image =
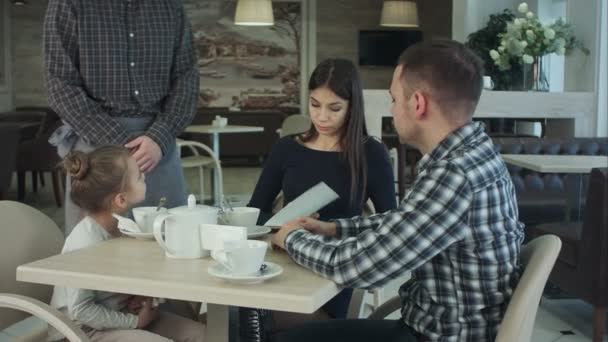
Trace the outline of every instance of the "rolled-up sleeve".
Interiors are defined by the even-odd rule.
[[[465,236],[467,213],[472,200],[472,194],[464,173],[456,167],[446,164],[421,174],[408,195],[397,209],[370,217],[336,221],[344,238],[331,240],[302,230],[297,230],[288,235],[285,241],[286,248],[291,257],[299,264],[345,287],[362,288],[378,288],[406,272],[417,268]]]

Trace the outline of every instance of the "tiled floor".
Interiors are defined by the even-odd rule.
[[[592,332],[592,307],[582,301],[573,299],[563,300],[555,300],[543,299],[537,317],[532,342],[575,342],[590,341]],[[224,183],[225,192],[230,199],[246,202],[253,190],[260,173],[260,168],[225,168],[224,173]],[[41,210],[51,217],[61,226],[63,222],[63,210],[56,207],[53,199],[50,181],[47,176],[47,186],[41,189],[38,194],[28,193],[25,202]],[[186,172],[187,183],[191,192],[198,193],[196,172]],[[397,281],[388,285],[384,290],[384,298],[387,299],[397,294],[397,290],[401,282]],[[9,197],[16,198],[16,190],[14,187],[9,193]],[[208,183],[205,189],[210,189]]]

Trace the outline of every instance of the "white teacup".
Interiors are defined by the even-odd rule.
[[[234,208],[226,210],[223,216],[223,220],[225,224],[235,226],[250,227],[256,225],[260,212],[260,208],[244,207],[234,207]]]
[[[211,254],[214,259],[220,263],[234,275],[239,276],[250,276],[259,274],[268,246],[267,242],[255,240],[237,240],[233,241],[224,241],[224,250],[214,250]]]
[[[147,207],[137,207],[132,209],[133,216],[135,221],[140,228],[142,232],[147,233],[152,233],[154,229],[154,223],[155,219],[159,214],[168,212],[166,208],[161,208],[157,212],[156,208],[158,207],[149,206]]]

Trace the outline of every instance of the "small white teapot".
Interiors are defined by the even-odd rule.
[[[154,221],[154,235],[156,240],[165,251],[166,256],[171,258],[186,259],[194,259],[203,257],[209,254],[203,250],[201,243],[200,223],[217,224],[217,219],[218,209],[206,206],[196,205],[196,199],[192,194],[188,198],[188,205],[171,209],[166,213],[159,214]]]

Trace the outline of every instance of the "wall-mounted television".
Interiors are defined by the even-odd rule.
[[[360,30],[358,39],[359,65],[364,66],[395,66],[400,55],[406,48],[422,40],[423,36],[422,31],[416,30]]]

